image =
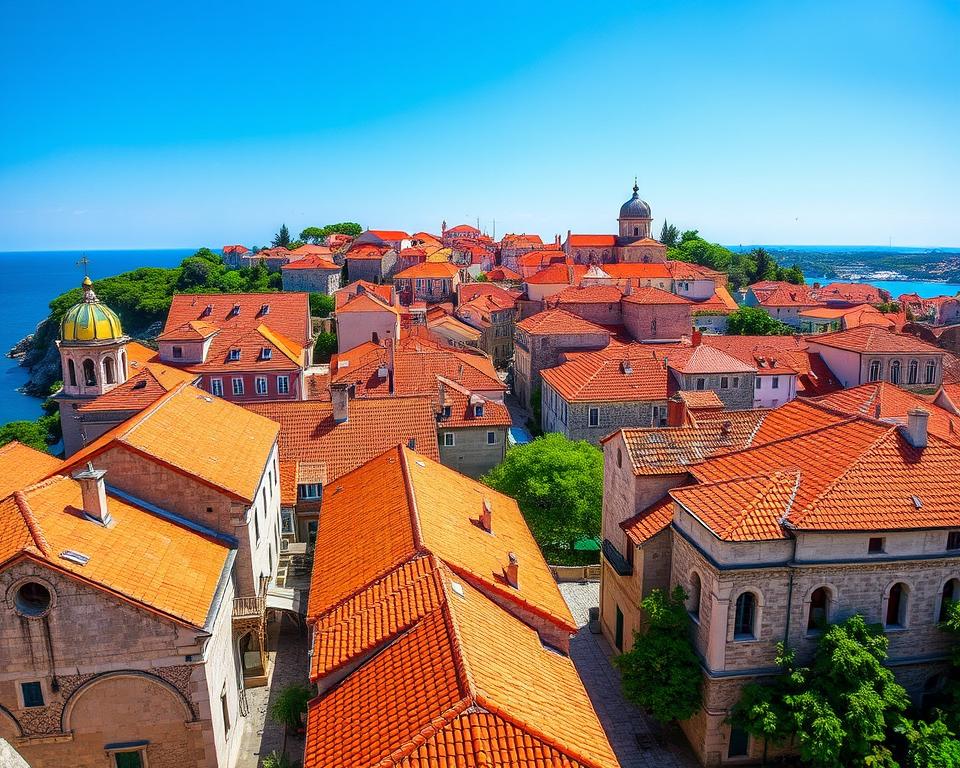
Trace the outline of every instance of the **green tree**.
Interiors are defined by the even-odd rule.
[[[772,683],[757,683],[745,685],[741,693],[741,698],[732,710],[730,719],[732,723],[763,743],[763,762],[766,763],[768,746],[781,744],[787,741],[792,734],[790,717],[784,701],[784,695],[791,690],[792,674],[786,671],[792,667],[794,656],[780,643],[778,643],[777,663],[785,672]]]
[[[309,297],[311,315],[318,317],[328,317],[334,311],[335,305],[335,301],[333,297],[329,295],[321,293],[311,293]]]
[[[359,236],[363,231],[361,226],[355,222],[340,222],[342,223],[330,224],[320,227],[311,226],[302,230],[299,236],[300,240],[309,242],[315,244],[322,244],[329,235],[334,234],[344,234],[353,237]]]
[[[12,421],[0,427],[0,447],[16,440],[38,450],[47,452],[49,448],[48,441],[50,437],[48,416],[43,416],[35,421],[24,420]]]
[[[956,732],[960,732],[960,601],[950,601],[946,607],[946,615],[939,625],[940,629],[952,636],[951,659],[952,668],[949,674],[949,684],[945,686],[943,691],[945,700],[942,706],[943,716],[949,726]]]
[[[676,586],[671,595],[660,589],[654,589],[640,604],[649,621],[645,632],[635,634],[634,645],[631,650],[615,658],[614,663],[621,673],[625,697],[650,712],[657,721],[663,723],[688,719],[700,709],[702,703],[700,663],[690,641],[690,618],[685,606],[687,596],[682,587]]]
[[[931,723],[920,721],[913,723],[905,720],[898,730],[907,741],[907,767],[912,768],[960,768],[960,742],[940,718]]]
[[[273,239],[272,244],[273,247],[281,247],[286,248],[290,245],[291,239],[288,228],[287,228],[286,224],[282,224],[280,229]]]
[[[756,248],[749,253],[754,263],[754,273],[751,277],[751,282],[756,282],[766,280],[772,280],[777,278],[777,265],[770,253],[763,248]]]
[[[300,232],[299,237],[300,240],[317,245],[322,244],[322,242],[326,236],[325,228],[315,227],[308,227]]]
[[[302,716],[306,713],[311,691],[306,686],[299,684],[291,684],[280,692],[270,709],[270,717],[275,722],[292,730],[302,727],[303,723]]]
[[[338,343],[336,333],[322,332],[316,336],[314,351],[314,361],[323,363],[329,362],[330,358],[337,350]]]
[[[481,479],[487,485],[515,499],[540,547],[548,554],[571,552],[574,541],[599,535],[603,480],[603,457],[601,451],[587,441],[572,441],[558,433],[551,433],[525,444],[510,449],[501,463]]]
[[[678,244],[680,237],[680,233],[677,227],[673,225],[671,225],[665,220],[662,227],[660,237],[660,242],[669,247],[673,247]]]
[[[789,326],[773,318],[765,311],[758,307],[752,307],[742,306],[728,316],[727,335],[789,335],[794,332]]]

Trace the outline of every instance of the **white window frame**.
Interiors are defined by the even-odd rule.
[[[268,395],[268,382],[266,376],[255,376],[255,393],[259,396],[264,396]],[[262,391],[260,390],[262,385]]]
[[[279,394],[289,394],[289,376],[281,375],[276,378],[277,392]]]
[[[599,407],[590,407],[588,410],[588,427],[599,427],[600,423],[600,411]]]
[[[295,516],[294,509],[281,507],[281,533],[284,535],[292,535],[296,533]]]
[[[261,350],[261,360],[272,360],[272,349],[264,346]]]
[[[478,418],[483,417],[484,413],[484,407],[482,404],[474,405],[474,417]]]
[[[487,431],[487,445],[496,445],[497,441],[496,440],[496,431]]]
[[[316,500],[322,497],[322,483],[302,483],[298,485],[298,498],[302,500]]]
[[[223,398],[223,382],[222,378],[212,378],[210,381],[210,390],[212,395]]]
[[[455,439],[455,432],[443,432],[443,447],[455,447],[456,444]]]
[[[242,396],[244,393],[244,382],[242,377],[234,377],[231,379],[232,387],[232,392],[234,396]]]
[[[241,350],[238,348],[232,348],[229,350],[228,359],[231,361],[239,361],[241,358]]]

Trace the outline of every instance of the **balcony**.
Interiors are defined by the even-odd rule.
[[[604,557],[617,574],[621,576],[631,576],[633,572],[633,566],[627,560],[608,539],[603,539],[602,552]]]
[[[265,596],[254,596],[252,597],[240,597],[234,598],[233,605],[233,618],[235,623],[239,621],[258,620],[263,616],[266,607]]]

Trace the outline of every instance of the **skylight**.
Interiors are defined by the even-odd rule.
[[[61,558],[72,562],[82,566],[87,564],[90,558],[88,555],[72,550],[64,550],[59,555]]]

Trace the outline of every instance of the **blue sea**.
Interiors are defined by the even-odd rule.
[[[0,317],[4,318],[0,326],[0,424],[19,419],[34,419],[41,415],[40,400],[24,395],[17,390],[28,380],[27,371],[5,355],[20,339],[33,332],[39,322],[47,316],[49,302],[61,293],[80,284],[84,272],[77,262],[85,254],[89,260],[88,268],[92,279],[115,275],[142,266],[171,267],[195,252],[195,248],[158,250],[63,251],[0,252]]]
[[[4,278],[0,281],[0,307],[4,321],[0,328],[0,424],[19,419],[33,419],[41,414],[40,400],[23,395],[19,390],[27,380],[27,372],[6,355],[7,351],[22,338],[31,333],[48,312],[48,303],[59,294],[79,284],[84,272],[77,262],[84,254],[89,260],[89,273],[96,279],[117,274],[143,266],[172,267],[194,252],[195,247],[147,250],[0,252],[0,269]],[[869,281],[875,285],[889,291],[895,298],[903,293],[915,292],[922,296],[953,294],[960,290],[960,286],[935,282],[901,281]],[[884,250],[876,247],[838,246],[804,246],[808,250],[854,252],[861,250]],[[809,277],[808,282],[830,282],[824,277]],[[894,248],[899,252],[924,251],[928,249]],[[795,247],[787,246],[766,246],[772,249]]]

